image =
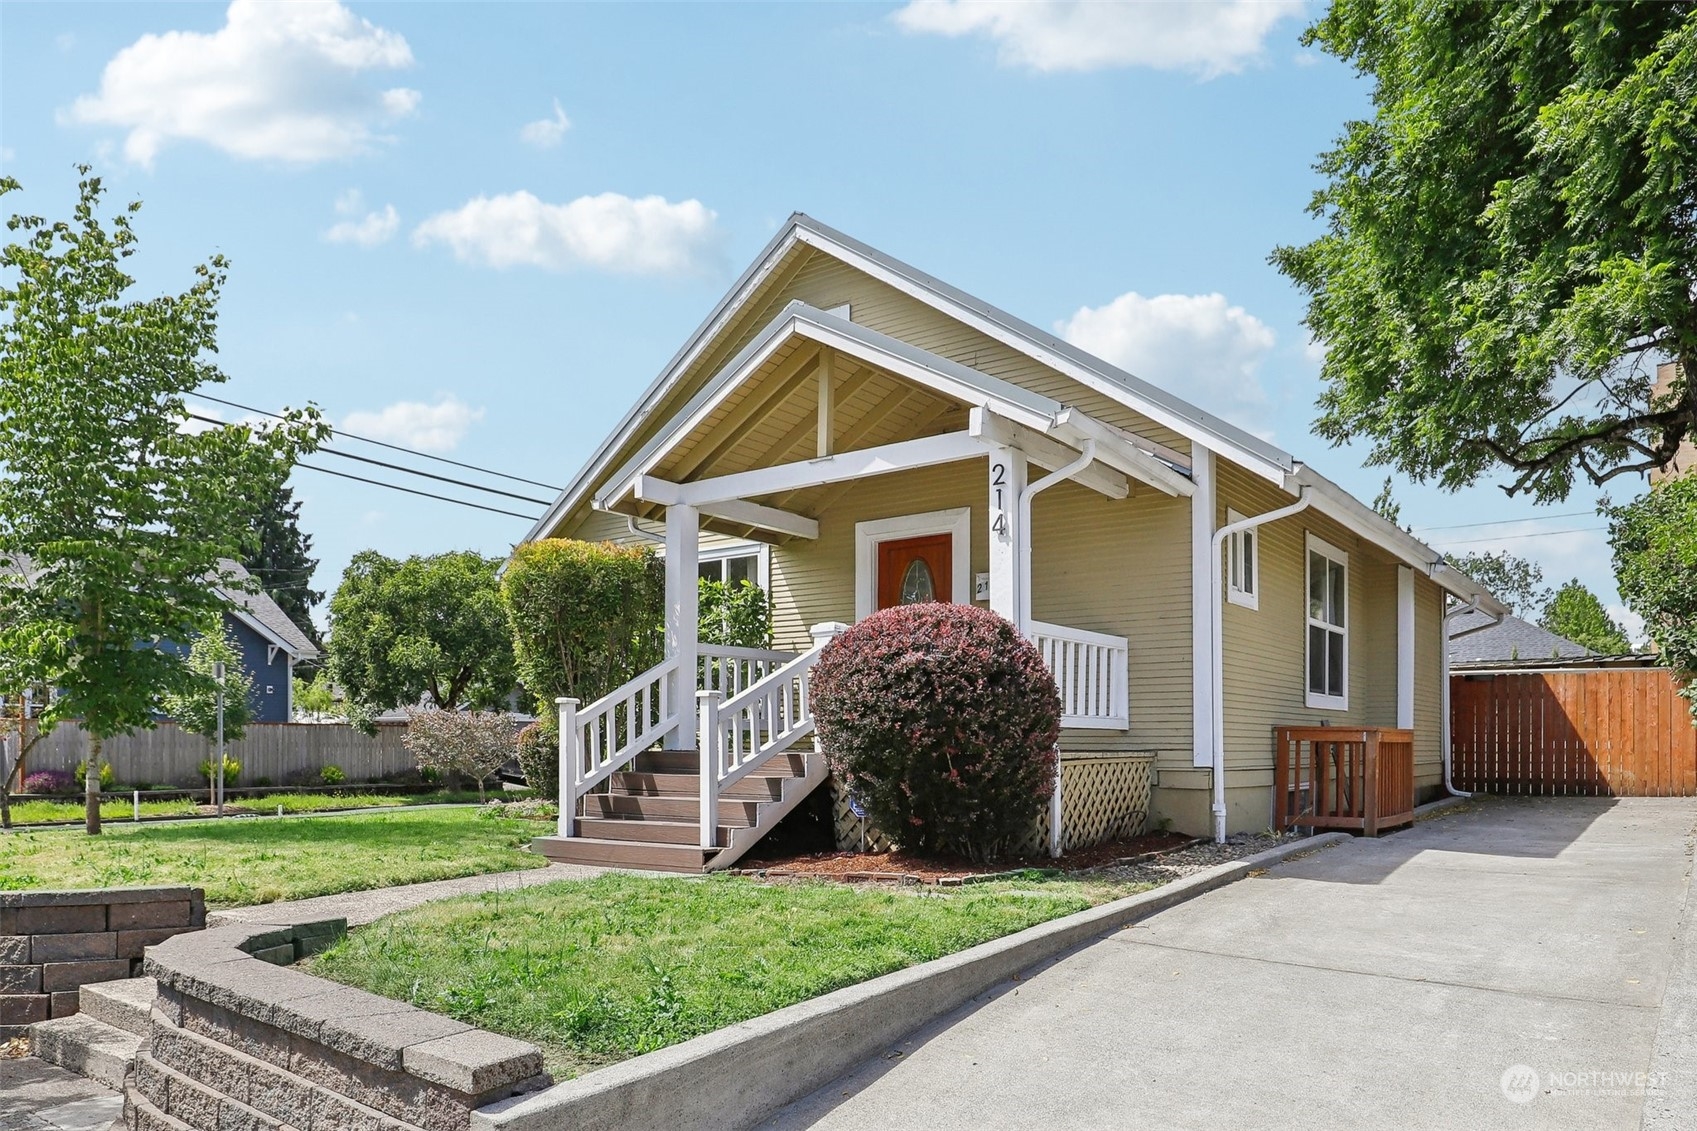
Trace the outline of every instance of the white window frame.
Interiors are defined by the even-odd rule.
[[[1258,610],[1258,596],[1260,576],[1259,555],[1259,527],[1254,527],[1228,535],[1226,573],[1228,602],[1253,610]],[[1243,588],[1239,566],[1243,558],[1244,539],[1247,539],[1251,581],[1249,588]],[[1228,525],[1241,521],[1248,517],[1228,507],[1226,514]]]
[[[705,548],[698,551],[698,564],[724,561],[731,558],[756,556],[756,583],[762,591],[770,594],[770,545],[751,542]]]
[[[863,620],[873,612],[876,602],[877,545],[882,542],[944,533],[952,535],[951,562],[951,604],[970,604],[972,600],[970,571],[971,561],[970,508],[962,507],[855,523],[855,620]]]
[[[1306,706],[1313,709],[1348,710],[1349,702],[1350,640],[1351,633],[1350,592],[1351,579],[1349,554],[1309,532],[1305,540],[1304,567],[1304,587],[1302,595],[1304,655],[1303,678]],[[1310,630],[1315,627],[1343,635],[1342,696],[1314,692],[1309,684],[1312,659],[1310,652],[1312,635]],[[1311,607],[1312,580],[1312,563],[1314,553],[1342,566],[1344,571],[1342,626],[1313,618]]]

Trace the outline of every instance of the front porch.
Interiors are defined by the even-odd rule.
[[[1131,642],[1125,618],[1096,618],[1089,628],[1036,618],[1036,609],[1088,607],[1090,585],[1070,558],[1074,536],[1055,510],[1051,545],[1034,546],[1039,496],[1111,504],[1139,494],[1120,514],[1167,498],[1182,505],[1192,491],[1186,458],[1163,445],[972,369],[873,333],[844,319],[795,304],[596,493],[596,508],[637,523],[664,522],[667,654],[665,661],[593,705],[562,702],[562,814],[560,834],[539,846],[553,857],[703,869],[730,865],[825,778],[824,757],[812,750],[807,678],[820,650],[849,621],[910,600],[976,601],[1010,620],[1038,647],[1059,685],[1068,735],[1129,738]],[[697,595],[703,536],[767,546],[780,649],[729,649],[701,643]],[[1048,824],[1054,851],[1063,839],[1059,792]],[[1188,568],[1185,543],[1171,548],[1179,569]],[[1056,564],[1034,577],[1034,555]]]

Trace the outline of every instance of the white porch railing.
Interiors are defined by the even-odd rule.
[[[739,694],[748,687],[764,679],[774,671],[797,658],[797,652],[703,644],[698,646],[698,670],[697,689],[723,691],[727,697]]]
[[[1035,621],[1028,625],[1029,635],[1055,678],[1062,697],[1062,727],[1088,729],[1126,729],[1129,724],[1128,687],[1129,642],[1127,638]]]
[[[575,833],[577,802],[581,797],[678,726],[682,719],[677,704],[672,702],[671,677],[678,664],[675,656],[644,672],[582,710],[574,698],[557,699],[560,716],[561,804],[558,835],[570,837]]]

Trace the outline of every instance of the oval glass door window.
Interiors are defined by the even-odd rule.
[[[935,600],[935,589],[931,572],[926,562],[921,558],[915,558],[908,566],[903,576],[900,599],[902,604],[930,602]]]

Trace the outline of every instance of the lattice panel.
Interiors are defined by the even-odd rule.
[[[1154,755],[1140,754],[1062,760],[1062,851],[1091,846],[1110,839],[1140,835],[1146,829],[1154,778]],[[851,851],[860,848],[860,821],[849,809],[846,792],[832,779],[833,818],[838,850]],[[1014,855],[1034,856],[1047,852],[1050,821],[1046,807],[1024,839],[1009,848]],[[868,822],[866,829],[867,851],[884,852],[892,846],[892,841]]]

